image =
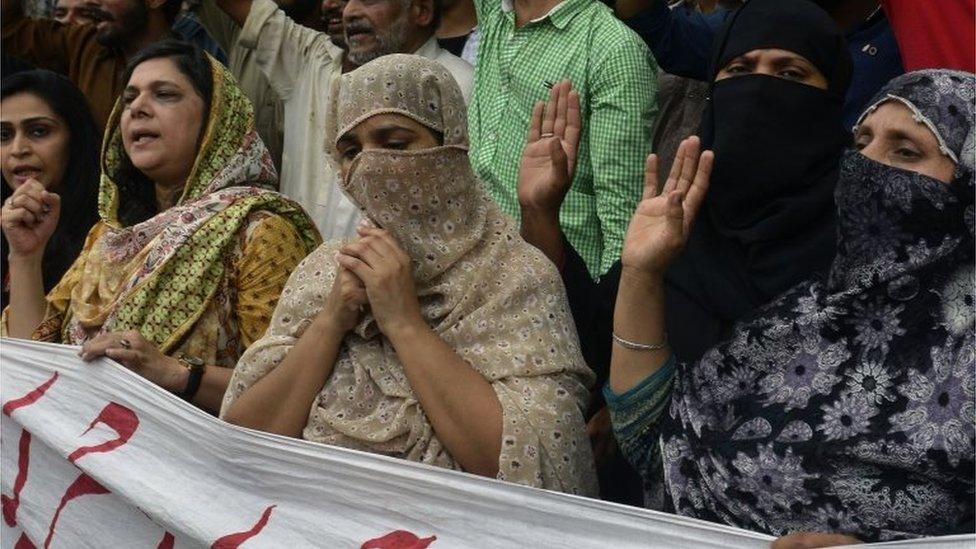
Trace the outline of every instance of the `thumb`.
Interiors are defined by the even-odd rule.
[[[58,194],[46,191],[42,196],[42,202],[50,208],[51,212],[59,212],[61,204],[61,198]]]

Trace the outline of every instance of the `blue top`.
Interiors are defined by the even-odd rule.
[[[226,66],[228,62],[227,55],[216,41],[210,35],[194,13],[190,12],[183,12],[177,18],[171,30],[181,39],[186,42],[196,45],[211,55],[221,63]]]
[[[645,40],[663,70],[674,75],[705,81],[710,79],[709,71],[712,53],[712,43],[721,26],[734,10],[719,9],[705,15],[684,4],[670,9],[663,0],[657,0],[651,8],[625,22]],[[900,54],[892,29],[882,10],[846,35],[853,61],[853,79],[845,101],[843,114],[845,127],[852,127],[870,99],[888,81],[904,73]]]

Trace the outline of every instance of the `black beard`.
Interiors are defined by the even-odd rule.
[[[136,0],[133,4],[133,9],[126,12],[116,19],[113,26],[106,30],[99,32],[96,36],[96,41],[101,45],[110,48],[122,48],[136,37],[143,35],[148,24],[149,10],[141,0]]]

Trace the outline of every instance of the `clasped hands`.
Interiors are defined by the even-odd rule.
[[[342,247],[334,257],[339,266],[336,278],[325,305],[323,312],[331,317],[337,328],[344,333],[352,329],[358,322],[365,307],[369,307],[381,331],[391,340],[411,329],[424,324],[413,279],[411,258],[388,231],[363,224],[358,229],[359,239]]]

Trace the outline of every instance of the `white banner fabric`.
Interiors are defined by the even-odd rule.
[[[4,339],[0,348],[0,402],[3,406],[0,458],[3,517],[0,533],[2,547],[107,548],[333,548],[400,549],[491,548],[768,547],[771,537],[744,530],[611,503],[526,487],[382,456],[326,446],[240,428],[217,420],[109,360],[82,363],[73,347]],[[976,535],[913,542],[903,546],[972,548]]]

